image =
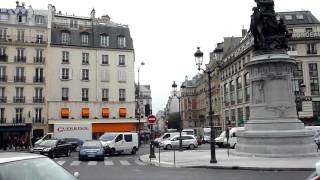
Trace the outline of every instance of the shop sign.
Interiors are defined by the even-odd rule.
[[[320,38],[320,32],[303,32],[299,33],[294,33],[292,34],[292,38]]]
[[[3,123],[5,124],[0,124],[1,127],[12,127],[21,126],[25,126],[28,124],[24,123],[15,123],[17,124]]]

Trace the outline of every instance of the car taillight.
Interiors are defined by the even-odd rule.
[[[312,180],[320,180],[320,176],[317,176],[311,179]]]

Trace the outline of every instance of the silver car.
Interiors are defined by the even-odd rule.
[[[74,176],[69,173],[69,172],[59,165],[50,159],[44,156],[35,154],[27,153],[11,153],[0,153],[0,180],[75,180],[79,177],[79,173],[77,172],[74,173]]]
[[[182,141],[182,146],[185,148],[191,149],[191,150],[196,148],[198,147],[198,143],[196,137],[192,135],[182,135],[181,137]],[[173,149],[173,148],[177,149],[179,147],[179,143],[180,137],[181,136],[177,135],[175,136],[174,136],[169,139],[167,139],[161,142],[160,145],[162,147],[164,147],[164,149]]]

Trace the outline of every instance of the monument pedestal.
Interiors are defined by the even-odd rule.
[[[267,157],[286,157],[309,156],[315,156],[317,149],[313,139],[313,132],[304,128],[304,124],[298,119],[297,114],[294,94],[293,93],[293,84],[292,80],[295,61],[286,54],[282,53],[272,54],[273,53],[254,56],[251,62],[247,63],[246,66],[250,74],[251,88],[250,119],[246,122],[244,131],[237,134],[238,135],[235,154],[239,155]]]

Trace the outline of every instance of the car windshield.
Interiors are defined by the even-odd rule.
[[[0,164],[0,180],[75,180],[77,179],[73,176],[63,168],[51,160],[47,158],[39,158],[35,159],[32,159],[16,161],[2,164]]]
[[[47,140],[42,142],[38,145],[43,146],[54,146],[56,144],[57,140]]]
[[[99,139],[103,141],[109,141],[113,140],[116,136],[117,134],[108,133],[103,135],[99,138]]]
[[[101,143],[98,141],[87,141],[89,142],[85,142],[82,147],[82,148],[87,149],[92,149],[101,148]]]

